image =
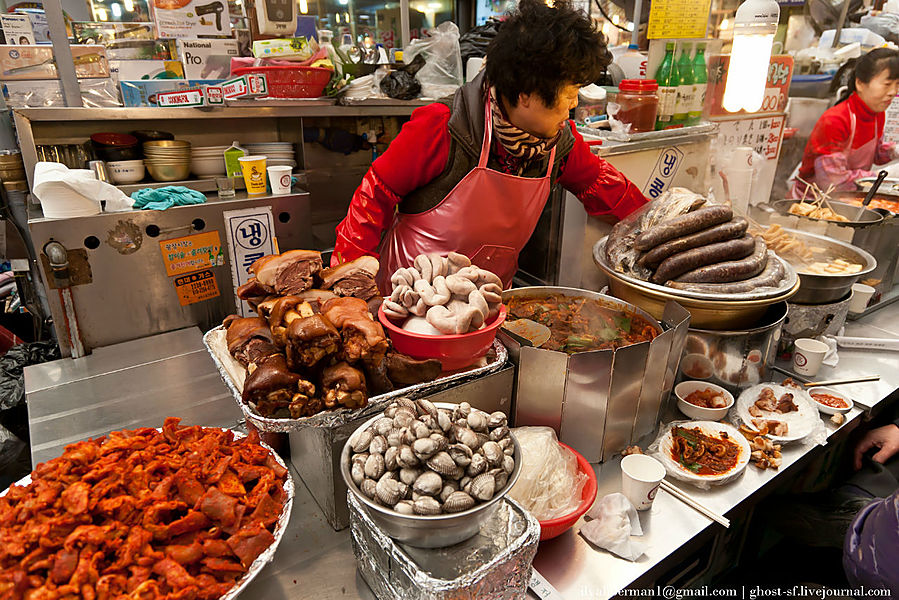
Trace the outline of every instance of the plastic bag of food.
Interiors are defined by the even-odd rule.
[[[422,89],[421,85],[414,75],[425,65],[425,60],[420,56],[416,56],[414,60],[403,67],[388,74],[380,81],[379,86],[381,91],[389,97],[402,100],[409,100],[417,98]]]
[[[579,506],[587,476],[578,470],[576,457],[573,453],[559,444],[554,431],[548,427],[522,427],[512,430],[521,448],[522,466],[519,479],[509,492],[510,496],[521,504],[536,518],[542,521],[557,518],[573,512]]]
[[[408,63],[421,54],[427,62],[415,76],[421,85],[422,96],[435,99],[453,94],[464,80],[458,28],[453,22],[445,22],[430,31],[428,37],[414,40],[409,45],[404,52],[404,61]]]

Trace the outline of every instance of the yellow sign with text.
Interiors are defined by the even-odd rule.
[[[653,0],[651,4],[647,36],[650,39],[670,39],[705,38],[709,19],[711,0]]]
[[[171,277],[211,267],[222,266],[224,262],[224,256],[218,230],[160,241],[159,243],[167,275]]]
[[[179,276],[174,280],[175,287],[179,298],[180,306],[186,306],[195,303],[214,298],[220,295],[214,274],[211,270],[207,269],[196,273],[187,274]]]

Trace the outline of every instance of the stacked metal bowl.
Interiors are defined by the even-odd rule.
[[[144,157],[144,162],[152,178],[157,181],[165,182],[183,180],[188,178],[191,167],[191,146],[190,142],[179,140],[156,140],[143,143]]]

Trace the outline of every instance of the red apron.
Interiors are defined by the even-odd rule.
[[[555,147],[550,153],[546,175],[541,178],[519,177],[487,168],[492,136],[491,110],[488,98],[485,108],[485,132],[478,164],[433,208],[418,214],[397,213],[379,248],[381,266],[378,277],[379,290],[387,296],[391,293],[389,277],[398,268],[412,266],[414,258],[420,254],[435,253],[443,255],[456,251],[469,257],[474,264],[497,274],[508,288],[517,269],[518,254],[532,235],[549,195],[551,173],[555,156]]]

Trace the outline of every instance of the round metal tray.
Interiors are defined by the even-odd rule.
[[[862,277],[874,271],[877,265],[877,261],[871,254],[856,246],[821,235],[792,229],[783,229],[805,244],[824,248],[831,255],[835,258],[842,258],[850,262],[862,264],[864,268],[858,273],[838,275],[824,275],[801,272],[801,266],[793,265],[799,275],[800,287],[797,293],[792,297],[791,302],[803,304],[825,304],[835,302],[848,294],[852,285]]]

